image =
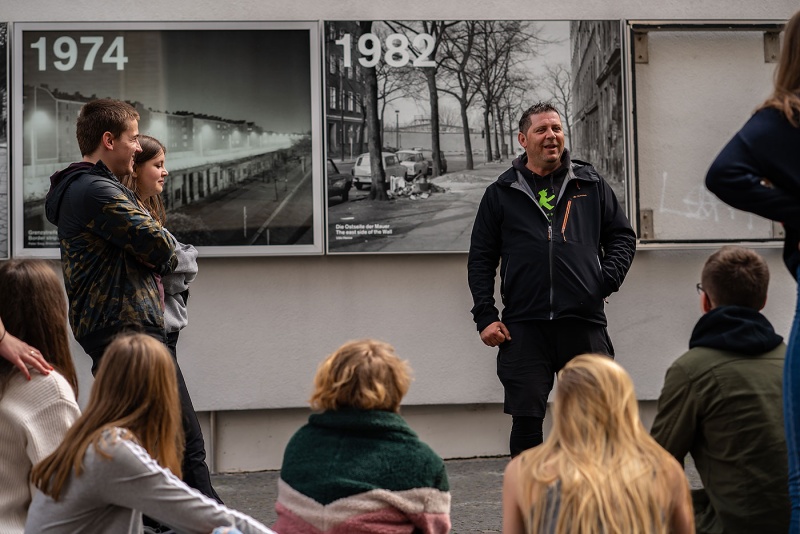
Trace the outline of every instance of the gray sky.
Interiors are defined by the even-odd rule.
[[[24,84],[40,84],[69,93],[77,91],[87,96],[120,98],[141,102],[147,107],[161,111],[187,111],[219,116],[227,119],[252,121],[266,130],[285,132],[309,131],[311,127],[311,79],[309,35],[307,30],[177,30],[99,31],[72,31],[24,32]],[[66,37],[79,44],[81,36],[102,36],[103,41],[90,70],[84,70],[89,44],[77,45],[78,60],[72,68],[63,72],[56,68],[53,47],[57,38]],[[109,46],[118,35],[124,37],[124,55],[128,60],[119,71],[116,64],[103,62],[102,58]],[[45,71],[39,71],[39,51],[30,47],[42,37],[46,38]],[[61,43],[62,54],[69,51],[69,43]]]
[[[544,65],[563,63],[569,68],[570,62],[570,50],[569,31],[570,21],[535,21],[536,25],[542,30],[543,37],[556,42],[544,46],[539,49],[539,55],[529,57],[525,62],[528,69],[534,73],[542,72]],[[387,120],[394,124],[394,113],[396,109],[400,111],[399,118],[400,125],[412,122],[415,116],[423,116],[427,119],[429,112],[429,107],[427,95],[422,98],[404,98],[393,101],[387,106],[386,111]],[[458,104],[452,97],[440,92],[439,105],[448,107],[457,112],[459,108]],[[480,115],[479,106],[475,106],[475,116],[471,121],[471,127],[481,127],[476,118]]]

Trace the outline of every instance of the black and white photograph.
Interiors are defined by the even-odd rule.
[[[165,166],[168,171],[161,194],[170,230],[179,241],[195,245],[202,255],[221,256],[323,254],[322,169],[319,23],[278,22],[252,23],[19,23],[14,25],[14,203],[14,252],[43,256],[58,256],[57,229],[45,219],[44,203],[52,174],[82,159],[75,136],[76,117],[85,103],[98,98],[116,98],[132,104],[140,114],[139,133],[157,138],[166,148]]]
[[[621,204],[626,205],[626,179],[620,21],[386,21],[326,21],[324,25],[325,119],[327,215],[327,252],[332,253],[410,253],[467,251],[474,218],[483,192],[523,151],[517,140],[521,112],[539,101],[549,101],[559,110],[570,157],[591,163],[612,186]]]
[[[9,253],[9,228],[10,224],[9,215],[10,201],[9,197],[8,148],[8,87],[7,83],[8,77],[7,59],[8,41],[8,23],[0,23],[0,258],[7,258]]]

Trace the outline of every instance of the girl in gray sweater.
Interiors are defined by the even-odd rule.
[[[131,334],[118,337],[105,352],[84,414],[74,423],[59,448],[32,469],[31,480],[37,489],[30,507],[25,532],[41,534],[50,533],[142,533],[142,513],[182,533],[209,533],[219,526],[234,527],[245,533],[273,533],[268,528],[247,516],[224,506],[192,489],[180,480],[183,437],[180,428],[180,408],[173,360],[162,343],[144,334]]]

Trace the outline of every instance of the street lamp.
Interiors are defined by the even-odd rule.
[[[395,109],[396,119],[396,141],[395,146],[398,150],[400,148],[399,133],[399,110]]]

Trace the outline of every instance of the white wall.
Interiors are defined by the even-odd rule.
[[[414,367],[416,378],[406,401],[409,418],[444,457],[505,453],[508,419],[501,415],[502,390],[494,374],[494,351],[481,345],[469,313],[471,301],[466,282],[465,254],[371,256],[202,259],[190,306],[191,325],[182,334],[178,356],[198,410],[217,412],[212,429],[207,413],[203,418],[219,469],[229,470],[277,468],[284,442],[303,420],[313,372],[321,359],[347,339],[371,335],[391,342]],[[534,19],[787,19],[798,7],[796,0],[746,2],[670,0],[654,3],[635,1],[569,0],[559,3],[498,1],[488,10],[484,1],[460,0],[388,2],[371,0],[326,2],[309,0],[283,2],[256,0],[229,2],[191,0],[120,2],[34,0],[2,3],[0,21],[135,20],[278,20],[463,18]],[[667,365],[683,351],[699,311],[694,286],[710,249],[639,251],[626,283],[607,308],[611,333],[619,361],[632,373],[641,400],[657,397]],[[766,313],[781,334],[787,335],[795,298],[795,285],[783,267],[778,249],[765,250],[774,279]],[[88,358],[78,353],[84,391],[88,391]],[[665,93],[665,99],[682,97]]]

